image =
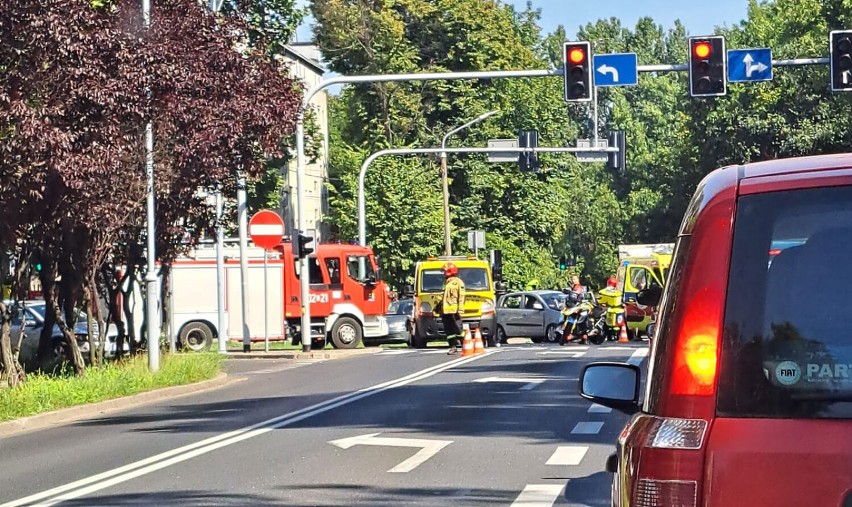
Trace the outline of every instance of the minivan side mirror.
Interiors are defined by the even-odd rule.
[[[585,366],[581,373],[579,380],[579,394],[583,397],[601,405],[617,409],[624,412],[633,413],[639,410],[639,394],[641,371],[639,367],[628,363],[606,362],[596,362]]]
[[[636,299],[638,303],[644,306],[657,306],[659,303],[662,295],[663,289],[660,287],[650,287],[652,288],[645,289],[638,292]]]
[[[541,302],[535,301],[533,304],[533,309],[538,310],[543,310],[545,309],[543,304]]]

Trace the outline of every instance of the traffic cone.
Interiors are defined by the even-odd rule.
[[[486,353],[485,352],[484,344],[483,340],[482,335],[479,328],[476,328],[474,340],[474,355],[478,355]]]
[[[473,339],[472,338],[469,327],[465,326],[465,332],[464,337],[461,357],[471,356],[475,355]]]
[[[629,343],[629,342],[626,325],[623,322],[622,325],[620,329],[618,343]]]

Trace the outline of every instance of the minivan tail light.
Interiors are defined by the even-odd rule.
[[[702,445],[707,426],[707,422],[703,420],[693,419],[665,418],[658,418],[655,423],[651,428],[649,432],[646,445],[651,448],[670,449],[700,449]]]

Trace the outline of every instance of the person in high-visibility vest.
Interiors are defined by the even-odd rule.
[[[457,352],[457,348],[461,345],[460,341],[463,336],[462,323],[462,317],[465,300],[465,287],[464,283],[458,275],[458,268],[452,262],[448,262],[443,269],[445,279],[442,296],[439,302],[444,331],[447,336],[448,343],[450,347],[449,354],[453,354]]]

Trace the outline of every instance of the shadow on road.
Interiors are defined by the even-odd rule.
[[[282,505],[281,500],[267,496],[243,494],[235,494],[207,491],[170,491],[164,492],[156,491],[148,493],[137,493],[91,496],[61,502],[63,506],[88,507],[95,505],[108,507],[112,506],[167,505],[206,505],[229,506],[275,506]]]
[[[285,504],[292,507],[316,507],[348,505],[365,505],[373,507],[397,507],[401,505],[430,505],[441,500],[457,498],[460,505],[469,506],[509,505],[517,496],[518,492],[509,490],[474,488],[463,489],[440,487],[388,487],[361,485],[352,485],[328,483],[323,484],[288,485],[279,488],[289,494]],[[310,501],[320,495],[326,503]],[[296,496],[295,500],[290,495]]]

